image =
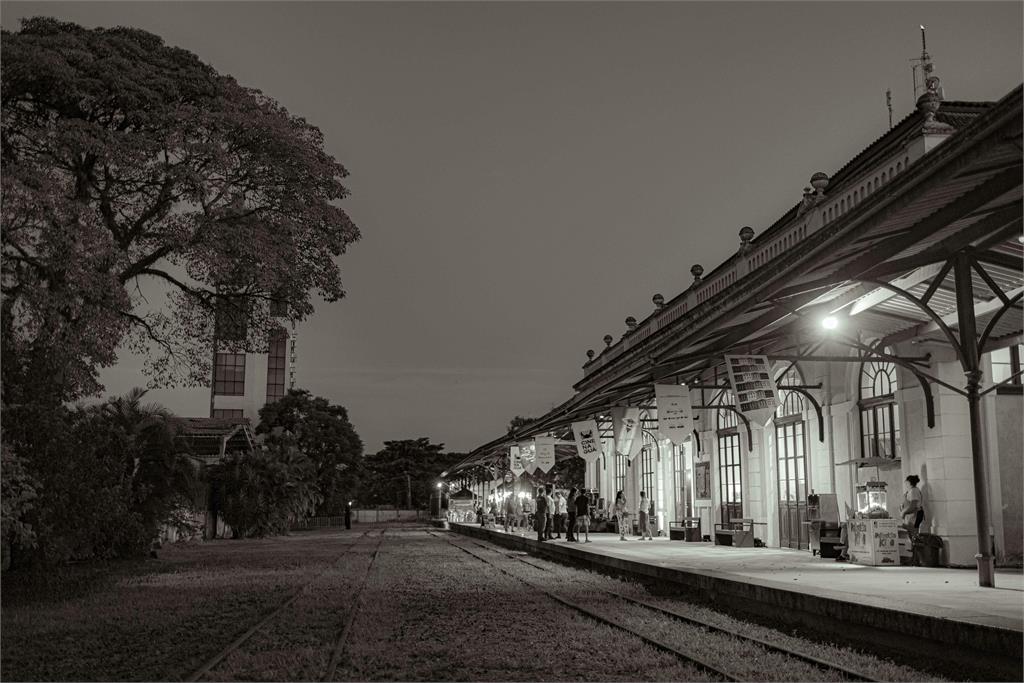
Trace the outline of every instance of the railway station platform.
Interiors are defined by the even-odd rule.
[[[623,543],[616,534],[591,533],[592,543],[568,543],[560,539],[539,543],[532,532],[524,535],[453,522],[450,530],[539,556],[620,575],[655,582],[673,592],[721,608],[865,648],[959,661],[974,654],[989,659],[1002,670],[1021,671],[1024,642],[1024,574],[1019,570],[997,570],[995,589],[978,588],[975,569],[861,566],[812,556],[809,551],[772,548],[742,548],[670,540],[664,537],[642,542],[634,537]]]

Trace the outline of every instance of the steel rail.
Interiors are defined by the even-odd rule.
[[[743,680],[721,670],[692,653],[685,652],[673,646],[658,639],[647,636],[621,624],[615,622],[600,614],[556,594],[523,578],[511,573],[494,563],[447,539],[433,532],[426,532],[449,542],[449,544],[504,574],[525,584],[531,588],[544,594],[555,601],[580,613],[598,622],[626,632],[640,639],[646,643],[659,650],[675,656],[680,659],[728,681],[738,682]]]
[[[314,583],[339,563],[346,555],[350,549],[357,545],[360,540],[367,536],[369,532],[362,532],[353,543],[347,544],[337,559],[293,592],[280,604],[262,617],[248,629],[207,660],[197,669],[184,680],[190,682],[198,681],[202,676],[208,673],[261,629],[291,605]]]
[[[345,623],[337,638],[325,673],[321,680],[326,681],[333,680],[342,655],[344,651],[344,647],[358,612],[363,591],[368,583],[371,572],[381,547],[386,529],[382,529],[378,539],[378,544],[373,553],[362,581],[353,599],[352,606]]]
[[[811,655],[787,648],[755,636],[746,635],[729,628],[715,625],[690,617],[670,609],[657,605],[604,588],[600,590],[621,600],[649,609],[678,620],[716,632],[722,633],[739,639],[755,643],[769,650],[798,659],[821,668],[834,671],[849,679],[877,683],[876,679],[862,672]],[[473,539],[466,539],[478,546],[495,551],[542,571],[552,571],[551,569],[534,563],[521,556],[508,554],[499,549],[489,547]]]

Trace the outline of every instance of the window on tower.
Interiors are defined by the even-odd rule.
[[[267,396],[265,401],[269,404],[282,398],[285,394],[286,380],[288,333],[281,328],[272,333],[269,346],[267,374]]]
[[[214,395],[244,395],[245,359],[245,353],[217,353],[215,362],[214,375]]]

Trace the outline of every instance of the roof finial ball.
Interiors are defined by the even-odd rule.
[[[664,298],[662,294],[658,293],[658,294],[653,295],[652,299],[657,311],[664,307],[665,303]]]
[[[823,194],[825,189],[829,183],[829,176],[822,172],[815,172],[810,179],[810,184],[819,195]]]
[[[614,338],[610,335],[606,335],[602,338],[606,346],[610,346]]]
[[[750,242],[754,236],[754,230],[749,226],[744,226],[739,232],[740,239],[742,245],[746,245],[750,243]]]
[[[627,327],[630,331],[634,330],[637,326],[637,320],[632,316],[630,316],[625,319],[625,323]]]
[[[700,283],[704,270],[702,266],[698,264],[691,266],[690,271],[694,278],[694,283]]]
[[[592,360],[595,356],[595,351],[592,349],[587,349],[586,353],[588,360]]]

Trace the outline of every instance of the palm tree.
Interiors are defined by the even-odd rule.
[[[167,519],[172,509],[183,504],[193,507],[199,492],[199,477],[196,467],[187,456],[188,449],[172,419],[172,414],[160,404],[141,402],[148,391],[135,387],[123,396],[113,397],[98,407],[98,412],[125,435],[127,444],[126,461],[126,474],[130,477],[134,496],[133,505],[142,516],[145,524],[152,529],[155,535]]]

